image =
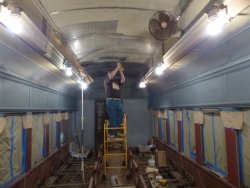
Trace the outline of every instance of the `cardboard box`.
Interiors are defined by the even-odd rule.
[[[166,159],[166,152],[164,151],[156,151],[156,157],[155,155],[156,163],[157,167],[166,167],[167,166],[166,162],[167,164]]]

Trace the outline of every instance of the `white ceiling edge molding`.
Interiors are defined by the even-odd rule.
[[[172,66],[174,64],[193,48],[196,46],[204,39],[208,36],[205,30],[208,23],[207,15],[205,13],[188,31],[168,52],[163,56],[163,61],[166,67]],[[250,1],[248,0],[227,0],[225,2],[228,9],[228,16],[229,18],[233,18],[239,14],[239,13],[250,5]]]
[[[163,66],[164,66],[166,70],[167,68],[172,66],[177,62],[189,52],[203,40],[208,37],[208,35],[206,31],[206,27],[208,23],[207,15],[204,13],[198,20],[183,36],[172,48],[171,47],[163,57]],[[225,0],[224,2],[227,7],[230,11],[228,13],[229,18],[233,18],[239,14],[242,11],[249,6],[250,1],[248,0]],[[153,67],[145,74],[146,75],[142,78],[147,80],[151,76],[154,71],[154,69],[157,67]]]
[[[22,71],[18,71],[21,69],[29,69],[26,64],[20,63],[13,63],[6,59],[3,63],[9,64],[11,63],[12,69],[6,68],[4,66],[0,68],[0,72],[2,72],[17,78],[21,80],[25,80],[38,86],[50,89],[63,93],[69,93],[73,94],[75,91],[77,83],[72,78],[66,77],[63,71],[61,71],[52,63],[46,58],[42,56],[36,51],[29,46],[22,40],[14,34],[9,31],[8,29],[1,25],[0,28],[0,43],[7,48],[12,51],[14,56],[26,59],[26,62],[35,65],[41,69],[47,72],[48,74],[47,76],[51,75],[56,83],[57,82],[56,86],[64,86],[60,89],[56,89],[55,85],[51,84],[47,84],[39,79],[33,77],[29,77]],[[35,70],[30,69],[31,72]],[[36,75],[38,74],[33,74]]]
[[[69,50],[64,45],[60,38],[50,38],[50,40],[43,34],[27,15],[23,12],[21,12],[21,23],[23,28],[21,32],[16,33],[16,35],[36,50],[43,56],[47,58],[52,63],[60,70],[62,70],[62,66],[65,59],[69,61],[74,69],[75,74],[70,78],[73,80],[77,83],[79,79],[80,78],[84,78],[88,84],[94,81],[92,79],[86,71],[75,59]],[[0,22],[1,22],[6,25],[5,21],[6,19],[4,14],[0,14]],[[4,12],[8,8],[1,5],[0,9],[0,13]]]

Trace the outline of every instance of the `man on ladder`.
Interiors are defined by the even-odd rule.
[[[105,92],[106,98],[106,105],[109,121],[110,127],[113,128],[119,127],[122,122],[123,114],[123,110],[121,98],[121,91],[123,84],[125,81],[125,77],[123,73],[124,69],[121,63],[117,63],[116,67],[112,72],[108,72],[106,77],[104,81]],[[110,133],[110,137],[116,137],[117,135],[117,130],[110,130],[109,135]],[[118,71],[120,74],[120,78],[116,79],[116,75]]]

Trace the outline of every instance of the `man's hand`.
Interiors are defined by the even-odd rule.
[[[124,71],[124,67],[122,65],[119,69],[120,72],[123,72]]]
[[[117,66],[118,70],[121,72],[125,71],[124,70],[124,69],[121,63],[119,62],[118,61]]]
[[[117,68],[120,69],[121,66],[122,68],[122,65],[119,61],[117,64]]]

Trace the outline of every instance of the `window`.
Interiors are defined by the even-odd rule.
[[[169,127],[168,125],[169,131],[169,141],[170,145],[172,145],[177,148],[178,146],[178,135],[177,124],[176,113],[174,111],[170,110],[168,110],[168,123]]]
[[[241,180],[246,188],[250,188],[250,149],[249,145],[250,141],[250,110],[248,109],[244,111],[244,125],[242,131],[239,131],[238,137],[239,139],[239,157],[241,173]]]
[[[1,158],[0,163],[0,187],[4,187],[6,186],[17,177],[24,173],[25,171],[25,162],[26,158],[25,153],[26,144],[25,129],[22,128],[22,116],[18,115],[6,115],[5,117],[1,117],[4,122],[4,129],[2,133],[0,135],[0,154]]]
[[[32,147],[31,152],[32,150],[31,159],[31,163],[32,167],[33,167],[40,163],[44,158],[44,128],[42,114],[33,114],[32,127]]]
[[[184,110],[182,111],[183,117],[183,131],[184,137],[183,135],[184,141],[184,155],[189,157],[193,159],[197,158],[196,157],[196,152],[195,137],[195,133],[194,116],[194,112],[191,110]]]
[[[204,146],[204,159],[205,165],[206,165],[210,168],[223,175],[226,176],[227,167],[226,158],[226,149],[225,134],[225,130],[223,125],[222,120],[219,114],[211,113],[209,114],[205,114],[205,123],[203,127],[203,136],[204,142],[203,140]]]

